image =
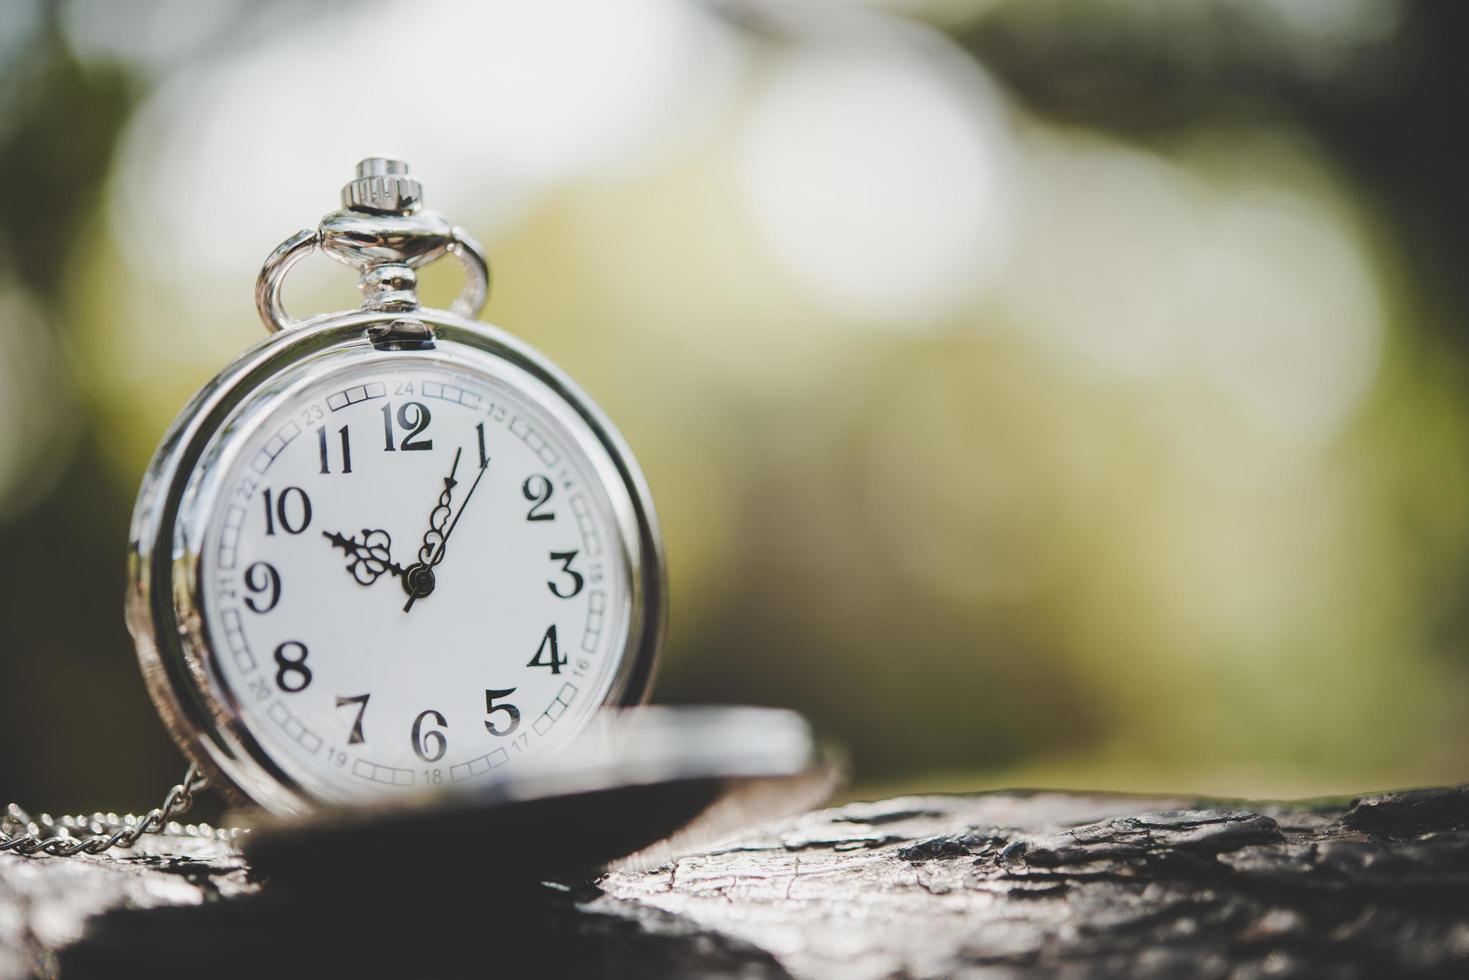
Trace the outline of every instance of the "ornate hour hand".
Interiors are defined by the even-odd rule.
[[[441,558],[444,543],[447,537],[446,529],[452,512],[451,506],[454,488],[458,485],[455,476],[462,452],[461,448],[456,450],[450,472],[443,480],[443,488],[436,504],[429,516],[429,528],[425,533],[417,556],[418,560],[407,568],[401,579],[403,587],[409,597],[403,611],[408,611],[417,599],[425,597],[433,592],[436,583],[432,567],[437,564],[436,553]]]
[[[488,466],[489,459],[486,455],[475,479],[453,518],[441,532],[434,518],[440,512],[437,507],[431,516],[431,530],[425,535],[424,546],[419,553],[420,561],[407,569],[402,581],[409,597],[403,611],[410,611],[416,600],[431,593],[435,585],[434,567],[444,559],[447,542],[479,484]],[[450,475],[445,481],[445,490],[440,499],[440,507],[446,509],[454,486],[453,473],[456,469],[462,449],[456,451],[454,467]],[[436,547],[430,549],[431,537]]]
[[[440,493],[437,504],[431,512],[429,519],[429,525],[418,553],[418,562],[425,565],[432,564],[436,549],[441,550],[446,537],[445,530],[452,512],[451,505],[454,488],[458,485],[455,476],[463,448],[456,450],[450,473],[443,481],[444,488]]]
[[[369,586],[387,571],[403,579],[407,573],[403,568],[391,559],[391,539],[388,531],[363,528],[361,541],[337,532],[322,532],[332,545],[342,550],[352,559],[346,567],[356,581],[363,586]]]

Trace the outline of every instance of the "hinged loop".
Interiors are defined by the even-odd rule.
[[[326,215],[316,229],[304,229],[282,243],[266,260],[256,284],[256,307],[268,330],[275,333],[300,323],[286,311],[281,295],[284,278],[297,261],[317,250],[358,270],[365,309],[387,312],[410,312],[419,309],[416,269],[451,254],[465,270],[466,282],[450,311],[463,317],[477,317],[487,298],[490,279],[489,267],[482,248],[465,232],[437,213],[421,209],[421,188],[402,161],[371,157],[357,164],[357,177],[342,189],[343,208]]]

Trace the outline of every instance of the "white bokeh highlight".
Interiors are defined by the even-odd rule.
[[[1010,247],[1010,143],[1005,110],[984,75],[937,34],[911,26],[901,31],[798,43],[779,53],[751,110],[740,164],[744,191],[758,232],[793,282],[813,300],[840,315],[906,328],[934,325],[972,302],[996,276]]]
[[[563,0],[520,0],[491,4],[438,0],[413,7],[414,37],[433,41],[423,50],[391,41],[395,5],[342,6],[230,58],[197,63],[167,79],[139,111],[126,137],[113,195],[112,226],[137,272],[175,279],[182,273],[237,281],[252,272],[280,239],[336,205],[322,190],[344,184],[356,159],[377,154],[401,155],[426,180],[427,202],[488,237],[511,224],[559,184],[593,175],[605,179],[628,167],[653,165],[717,116],[740,75],[740,48],[731,30],[699,9],[673,0],[633,0],[587,5]]]

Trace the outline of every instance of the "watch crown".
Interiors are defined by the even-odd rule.
[[[422,189],[420,183],[408,174],[409,169],[406,161],[372,156],[361,161],[356,165],[356,177],[342,188],[341,197],[343,207],[358,211],[389,214],[411,214],[419,209],[422,199]]]

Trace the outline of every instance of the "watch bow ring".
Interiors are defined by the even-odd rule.
[[[285,309],[280,295],[286,274],[299,260],[318,250],[361,271],[366,308],[379,310],[416,309],[416,269],[449,254],[461,262],[467,279],[462,292],[450,307],[451,312],[470,318],[478,317],[487,299],[490,279],[488,263],[480,246],[461,228],[449,224],[441,215],[421,209],[422,187],[402,161],[371,157],[358,164],[356,178],[342,188],[343,209],[327,215],[316,229],[304,229],[286,240],[267,258],[256,283],[256,308],[269,331],[276,332],[299,324]]]

